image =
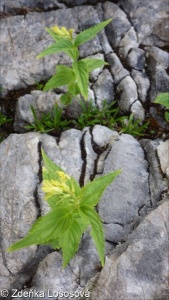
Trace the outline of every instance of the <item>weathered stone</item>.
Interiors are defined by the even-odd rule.
[[[130,110],[132,114],[133,112],[134,118],[137,120],[141,120],[139,121],[143,122],[145,118],[145,112],[143,107],[139,100],[135,101],[132,105]]]
[[[127,18],[126,14],[115,4],[111,2],[107,1],[103,4],[104,16],[104,18],[105,20],[111,18],[113,18],[112,21],[106,28],[107,35],[110,43],[113,48],[115,48],[119,46],[121,40],[129,29],[131,28],[131,24]]]
[[[139,48],[132,48],[129,52],[128,56],[127,57],[127,63],[131,68],[142,71],[144,69],[145,59],[145,51]]]
[[[168,15],[167,14],[168,0],[152,0],[151,2],[147,0],[140,1],[134,0],[126,0],[128,1],[118,0],[118,4],[125,12],[131,21],[137,33],[138,39],[138,43],[144,45],[162,47],[168,44],[168,28],[167,19]]]
[[[129,75],[129,73],[123,66],[117,55],[115,53],[111,53],[107,55],[107,60],[110,65],[112,76],[113,74],[114,83],[117,84],[125,77],[128,75]]]
[[[39,158],[38,149],[38,134],[33,135],[29,134],[25,136],[13,134],[1,144],[0,151],[0,196],[1,216],[0,220],[1,224],[1,245],[2,255],[5,266],[9,272],[9,283],[14,281],[14,276],[28,263],[32,260],[36,253],[37,246],[32,246],[17,252],[7,253],[6,250],[12,243],[25,236],[31,224],[36,220],[38,213],[36,206],[36,198],[35,200],[36,187],[39,183],[39,179],[37,175],[39,170],[39,166],[38,162]],[[19,278],[17,282],[22,282],[23,278]],[[26,276],[29,277],[29,271]]]
[[[123,59],[127,57],[129,50],[130,52],[130,49],[138,47],[137,38],[136,31],[135,33],[134,27],[131,27],[124,36],[121,40],[119,46],[119,50],[118,50],[120,57],[124,58]]]
[[[165,69],[169,68],[169,53],[157,47],[149,47],[145,49],[147,50],[147,52],[146,54],[148,62],[149,68],[149,69],[153,69],[153,70],[159,65],[163,67]]]
[[[50,92],[32,91],[31,94],[28,94],[19,98],[17,103],[16,110],[14,127],[16,131],[21,132],[26,132],[25,125],[30,124],[35,122],[31,107],[32,105],[34,108],[38,119],[39,118],[40,119],[43,113],[44,114],[51,113],[56,103],[59,107],[63,107],[63,105],[61,105],[60,98],[61,95],[58,95],[55,93]]]
[[[29,2],[25,0],[5,0],[4,7],[4,11],[7,12],[12,13],[16,13],[20,11],[18,9],[22,8],[22,9],[26,8],[25,9],[29,8],[34,9],[40,8],[38,9],[46,9],[44,10],[50,9],[65,8],[65,5],[59,1],[55,0],[50,0],[46,2],[47,1],[39,0],[29,0]]]
[[[149,185],[151,200],[150,206],[156,207],[157,203],[161,200],[161,196],[167,189],[167,184],[164,180],[162,175],[161,172],[159,161],[157,155],[157,148],[158,150],[160,140],[156,140],[152,141],[150,140],[144,139],[140,141],[140,142],[145,152],[145,155],[149,164]],[[166,158],[167,160],[167,153],[165,153],[164,158],[165,159]]]
[[[146,103],[147,98],[147,94],[150,87],[150,82],[148,76],[147,77],[146,73],[141,72],[137,70],[135,70],[133,69],[131,73],[132,77],[135,82],[137,86],[138,96],[139,100],[144,103],[145,101]]]
[[[104,299],[111,300],[123,299],[127,300],[148,299],[168,299],[168,228],[168,220],[169,202],[165,201],[155,210],[148,214],[145,218],[130,236],[126,243],[116,248],[111,256],[106,259],[105,266],[101,272],[100,276],[92,293],[92,300],[100,300]]]
[[[65,292],[65,291],[70,292],[70,291],[74,292],[80,287],[78,282],[79,280],[79,274],[73,271],[72,267],[71,266],[67,266],[67,268],[63,270],[62,267],[62,255],[56,252],[52,252],[54,253],[49,254],[39,265],[36,273],[32,281],[32,289],[37,289],[44,292],[45,294],[45,299],[54,299],[59,296],[55,294],[55,297],[52,297],[55,291],[62,292],[60,291]],[[50,294],[49,296],[49,292],[50,290]]]
[[[123,79],[122,79],[117,88],[117,91],[120,96],[120,98],[118,101],[119,108],[124,112],[126,112],[130,110],[131,106],[138,98],[137,87],[134,81],[130,76],[127,76]]]
[[[118,134],[116,131],[113,131],[106,127],[99,125],[95,125],[91,131],[92,139],[93,150],[97,153],[97,159],[95,162],[95,173],[97,174],[101,174],[103,173],[105,160],[111,148],[111,147],[115,140],[117,140],[119,135]]]
[[[103,105],[103,101],[106,100],[107,103],[111,103],[114,99],[114,90],[113,81],[112,77],[110,73],[106,68],[98,77],[97,81],[93,84],[93,88],[95,95],[97,104],[100,109],[101,109]]]
[[[169,76],[164,68],[160,65],[156,67],[155,70],[152,70],[151,77],[151,83],[150,98],[152,102],[153,102],[158,94],[162,92],[169,92]]]
[[[160,163],[161,168],[162,172],[168,177],[169,180],[169,140],[167,140],[164,142],[161,141],[157,147],[157,152]]]
[[[125,237],[127,232],[131,231],[132,222],[137,220],[138,216],[139,218],[140,209],[150,201],[147,166],[148,167],[146,160],[144,158],[144,153],[139,144],[133,137],[128,135],[122,134],[117,140],[113,142],[111,150],[108,156],[105,161],[104,174],[108,173],[115,170],[120,169],[122,170],[121,174],[117,177],[113,183],[107,188],[98,206],[101,218],[105,224],[117,224],[118,226],[112,226],[113,231],[112,236],[116,237],[116,241],[121,239]],[[107,239],[110,240],[110,227],[107,234],[107,225],[105,227],[105,234]],[[121,226],[120,231],[119,230],[119,226]]]

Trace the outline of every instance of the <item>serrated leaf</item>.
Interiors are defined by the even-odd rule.
[[[107,20],[96,25],[88,29],[83,31],[77,35],[75,40],[74,43],[75,46],[78,46],[92,39],[107,25],[112,21],[112,19],[108,19],[110,20]]]
[[[103,60],[100,59],[86,58],[79,61],[81,61],[85,62],[85,63],[87,66],[89,72],[90,72],[95,69],[102,67],[104,65],[108,65],[108,63]]]
[[[169,93],[167,92],[163,93],[162,93],[157,96],[154,102],[154,103],[161,104],[163,106],[164,106],[169,109]]]
[[[47,214],[36,221],[26,236],[21,240],[17,242],[10,247],[8,248],[8,252],[17,250],[34,244],[42,244],[47,242],[48,241],[57,239],[60,235],[61,235],[68,229],[71,224],[72,220],[72,217],[70,213],[68,208],[58,208],[52,211],[51,211]]]
[[[96,206],[100,200],[100,198],[106,188],[109,184],[113,182],[113,181],[121,172],[121,170],[117,170],[113,172],[105,175],[101,177],[95,179],[91,182],[87,183],[82,189],[82,197],[80,201],[80,205],[84,206],[82,205]]]
[[[67,54],[73,59],[75,59],[77,55],[77,51],[76,51],[74,46],[73,45],[70,41],[65,39],[60,39],[62,40],[59,40],[55,43],[50,46],[43,51],[36,57],[37,59],[45,57],[45,56],[54,54],[59,52],[63,52]]]
[[[62,249],[63,259],[63,268],[65,268],[76,252],[77,252],[79,244],[80,241],[83,233],[86,228],[82,228],[76,219],[74,219],[70,226],[64,234],[60,238],[60,245]]]
[[[82,206],[79,211],[83,221],[83,218],[86,224],[86,219],[87,219],[92,228],[90,232],[90,234],[93,240],[99,255],[99,256],[102,266],[104,265],[105,246],[104,243],[104,235],[103,226],[100,218],[96,211],[89,206]]]
[[[74,70],[78,86],[82,96],[83,96],[86,101],[88,97],[88,89],[89,73],[87,67],[85,63],[81,61],[77,61],[79,62],[74,62],[72,65]]]
[[[43,91],[51,90],[52,89],[57,88],[57,87],[66,85],[74,81],[75,81],[75,75],[74,71],[70,68],[66,66],[59,65],[56,69],[57,71],[56,75],[55,75],[48,81],[43,89]]]

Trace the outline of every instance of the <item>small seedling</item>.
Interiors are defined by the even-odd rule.
[[[50,244],[55,249],[61,249],[63,256],[63,267],[66,267],[77,251],[83,234],[88,229],[90,229],[90,234],[93,240],[99,255],[102,266],[104,265],[104,233],[101,219],[95,208],[107,186],[119,175],[121,171],[117,170],[101,177],[95,179],[91,182],[88,182],[84,187],[80,187],[78,183],[74,178],[69,176],[58,166],[52,162],[46,154],[42,150],[42,155],[45,167],[43,167],[43,176],[42,189],[45,194],[45,198],[51,209],[46,215],[39,218],[37,220],[32,226],[25,237],[8,248],[8,251],[13,251],[36,244]]]
[[[148,126],[149,123],[148,122],[144,123],[146,124],[140,125],[140,120],[134,120],[134,117],[133,112],[129,117],[123,116],[120,120],[120,124],[121,130],[120,128],[120,133],[126,133],[131,135],[135,137],[136,136],[142,136],[145,134],[143,133]]]
[[[63,118],[62,114],[62,110],[56,103],[52,112],[45,114],[44,112],[40,118],[38,117],[34,107],[32,106],[31,105],[31,109],[34,119],[34,123],[25,126],[26,129],[44,133],[47,132],[45,133],[52,131],[59,131],[67,129],[69,124],[70,124],[70,121]]]
[[[82,112],[78,119],[74,122],[76,128],[81,130],[85,127],[89,126],[93,126],[97,124],[109,127],[109,128],[114,129],[114,128],[116,124],[119,120],[118,114],[119,112],[119,108],[115,108],[114,105],[115,105],[115,101],[109,104],[108,105],[105,99],[103,103],[102,109],[100,109],[93,104],[91,100],[86,104],[82,101],[80,101],[81,106],[83,111]]]
[[[4,115],[2,113],[2,112],[0,112],[0,127],[4,124],[11,121],[13,119],[9,119]]]
[[[38,90],[43,90],[44,86],[44,84],[42,83],[37,82],[39,81],[35,81],[37,91]]]

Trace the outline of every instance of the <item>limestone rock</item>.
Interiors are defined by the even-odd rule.
[[[118,4],[124,11],[128,17],[131,21],[137,33],[138,39],[138,43],[143,45],[152,46],[162,47],[168,45],[168,17],[166,8],[168,5],[168,0],[155,0],[151,1],[145,0],[140,1],[134,0],[126,0],[128,1],[118,0]]]
[[[128,75],[129,75],[129,73],[123,66],[120,60],[116,54],[115,53],[111,53],[107,55],[107,60],[110,65],[111,71],[112,74],[114,79],[114,83],[117,84],[124,78]]]
[[[162,141],[158,140],[151,141],[151,140],[144,139],[140,141],[140,142],[145,152],[145,157],[147,157],[147,159],[149,166],[149,184],[151,200],[151,204],[150,206],[156,207],[157,203],[161,200],[161,197],[164,191],[167,191],[167,184],[164,180],[162,175],[158,157],[157,156],[157,150],[159,146],[159,143],[162,143]],[[168,160],[167,159],[167,151],[164,156],[164,159]]]
[[[143,107],[139,100],[135,101],[132,105],[130,110],[132,114],[133,112],[134,118],[137,120],[141,120],[139,121],[143,122],[145,118],[145,112]]]
[[[160,143],[157,148],[157,152],[160,163],[160,164],[162,171],[168,178],[169,180],[169,140],[164,141],[166,142],[160,142]]]
[[[166,69],[169,67],[169,53],[157,47],[153,46],[154,47],[148,47],[146,48],[147,52],[146,57],[147,55],[149,65],[151,69],[155,69],[158,65],[162,66],[165,70]]]
[[[98,77],[97,81],[93,84],[93,89],[95,94],[96,100],[96,102],[99,108],[101,109],[103,104],[103,102],[105,99],[107,103],[111,103],[114,99],[114,90],[113,81],[112,77],[110,73],[106,68]]]
[[[36,8],[42,9],[46,9],[44,10],[51,9],[63,8],[66,6],[62,3],[59,2],[61,1],[54,0],[50,0],[46,2],[47,1],[39,0],[29,0],[29,2],[25,0],[5,0],[4,11],[7,12],[12,13],[16,13],[20,11],[18,9],[38,9]]]
[[[38,119],[40,119],[43,113],[44,114],[51,113],[54,108],[54,105],[57,104],[59,108],[60,107],[64,107],[63,106],[60,101],[60,95],[50,92],[32,91],[31,94],[28,94],[21,97],[18,100],[16,108],[15,120],[14,127],[16,131],[21,132],[26,132],[25,125],[30,124],[35,122],[33,114],[31,108],[32,105],[34,108]]]
[[[158,94],[164,92],[169,92],[169,76],[166,70],[160,65],[156,67],[155,70],[152,71],[151,76],[151,83],[150,98],[152,102],[153,102]]]
[[[111,2],[107,1],[103,4],[104,16],[104,18],[105,20],[111,18],[113,18],[112,22],[106,27],[106,30],[109,41],[112,47],[113,48],[117,48],[119,45],[121,40],[129,29],[131,28],[131,24],[128,19],[125,13],[119,7],[119,6]]]
[[[106,160],[105,159],[104,174],[121,168],[121,173],[106,190],[98,206],[99,208],[99,213],[105,225],[105,231],[106,239],[110,240],[109,236],[110,234],[110,227],[106,224],[113,224],[112,229],[112,236],[116,236],[116,241],[126,237],[127,232],[129,233],[132,222],[138,218],[140,209],[141,208],[149,203],[150,199],[149,190],[147,166],[147,162],[144,158],[144,153],[138,142],[131,136],[123,134],[113,142],[111,150]]]
[[[107,257],[105,266],[101,272],[100,276],[92,293],[92,300],[99,300],[103,299],[112,300],[124,299],[126,300],[149,299],[168,299],[168,228],[168,216],[169,202],[165,201],[155,210],[148,214],[140,224],[133,232],[126,243],[116,248],[111,256]]]
[[[120,98],[118,102],[119,108],[124,112],[126,112],[130,110],[131,106],[138,98],[137,87],[134,81],[130,76],[127,76],[123,79],[122,79],[117,88],[118,94],[120,94]]]
[[[133,79],[136,83],[137,87],[138,95],[139,100],[144,103],[145,101],[146,103],[147,98],[147,94],[150,87],[150,81],[146,73],[138,71],[133,69],[131,73]]]
[[[145,51],[139,48],[132,48],[129,52],[128,56],[127,57],[127,63],[131,68],[142,71],[144,69],[145,59]]]
[[[120,57],[124,58],[123,59],[127,56],[129,51],[133,48],[139,47],[138,46],[137,39],[137,35],[134,29],[134,27],[131,27],[126,33],[122,39],[121,40],[119,46],[119,51],[118,49]]]

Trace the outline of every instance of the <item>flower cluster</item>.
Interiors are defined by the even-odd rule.
[[[64,27],[59,28],[58,26],[55,26],[51,27],[51,30],[59,36],[64,37],[67,39],[72,40],[72,35],[74,31],[74,29],[72,29],[72,28],[68,30]]]
[[[56,173],[54,173],[58,176],[58,180],[52,179],[47,180],[43,180],[42,190],[45,192],[45,200],[48,200],[51,196],[56,195],[67,197],[72,197],[74,192],[74,190],[71,184],[71,177],[68,176],[68,175],[61,171],[56,171]],[[47,172],[48,171],[44,168],[43,167],[43,172]]]

